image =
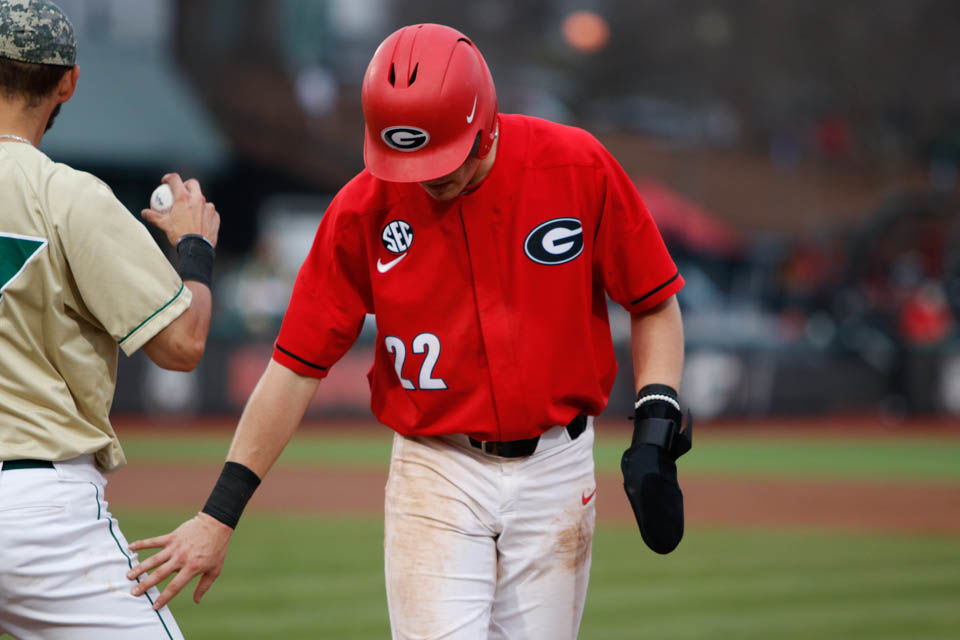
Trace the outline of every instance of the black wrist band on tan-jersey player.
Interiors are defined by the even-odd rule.
[[[201,234],[186,234],[177,241],[177,249],[179,257],[178,273],[183,281],[189,280],[199,282],[210,288],[212,281],[213,264],[215,256],[215,250],[211,242]]]
[[[260,478],[249,468],[241,464],[228,461],[224,466],[219,478],[202,511],[231,528],[235,528],[247,503],[261,482]]]

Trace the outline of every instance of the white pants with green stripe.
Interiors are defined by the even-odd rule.
[[[184,638],[168,608],[156,612],[151,607],[159,592],[153,588],[144,598],[130,595],[131,582],[124,575],[137,560],[108,510],[104,495],[106,480],[93,464],[91,456],[83,456],[48,468],[4,470],[0,464],[0,636],[5,632],[20,640],[175,640]]]

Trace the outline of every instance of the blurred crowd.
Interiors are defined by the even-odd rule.
[[[693,364],[703,355],[704,399],[716,395],[718,380],[727,374],[731,406],[754,412],[790,404],[771,392],[839,371],[837,385],[854,378],[865,397],[881,396],[907,411],[960,410],[952,379],[960,389],[960,74],[960,4],[947,0],[835,3],[824,0],[781,0],[773,4],[730,0],[590,0],[492,0],[472,6],[433,0],[61,0],[79,30],[81,67],[86,81],[45,143],[51,154],[101,175],[135,212],[162,174],[172,168],[198,175],[226,218],[220,237],[214,336],[226,342],[269,340],[275,335],[300,262],[330,195],[363,167],[359,84],[375,43],[400,25],[429,20],[455,25],[481,44],[496,79],[500,108],[585,127],[600,138],[633,176],[688,281],[681,298]],[[828,401],[812,393],[791,398],[797,407]],[[937,389],[935,402],[916,390]]]

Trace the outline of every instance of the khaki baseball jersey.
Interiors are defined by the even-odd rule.
[[[130,356],[189,307],[192,296],[144,226],[129,213],[106,185],[91,175],[54,162],[29,144],[0,140],[0,460],[28,458],[62,460],[93,452],[100,467],[109,472],[126,461],[108,417],[115,389],[118,345]]]

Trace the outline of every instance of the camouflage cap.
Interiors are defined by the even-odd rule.
[[[31,63],[70,66],[75,65],[77,44],[73,26],[61,9],[53,3],[45,0],[0,0],[0,57]]]

